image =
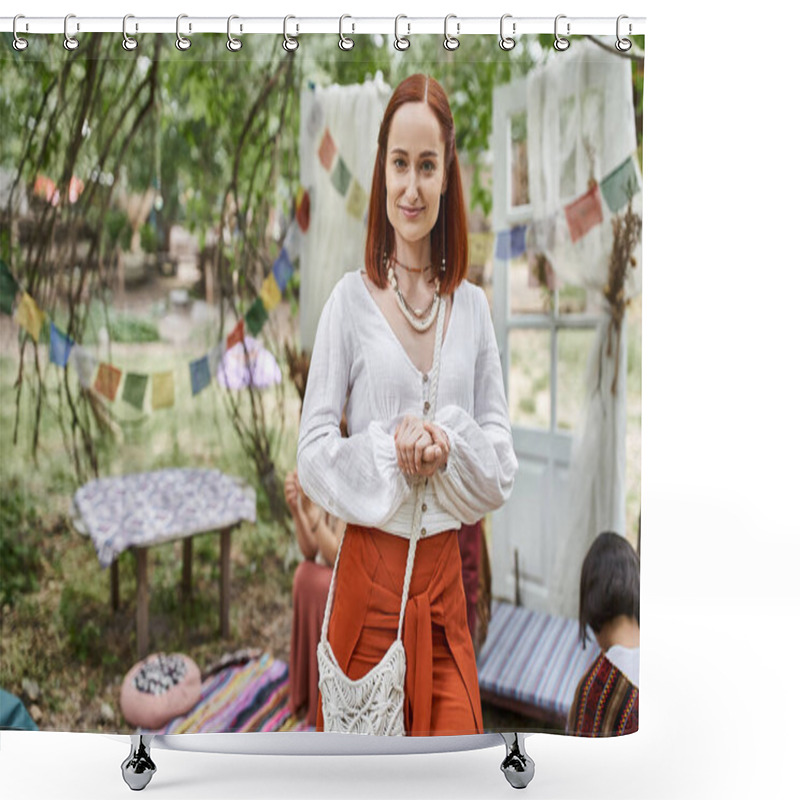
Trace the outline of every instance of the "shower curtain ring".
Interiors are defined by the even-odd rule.
[[[460,42],[457,38],[450,35],[448,31],[448,24],[450,19],[457,19],[456,14],[449,14],[445,17],[444,28],[444,34],[443,47],[449,51],[454,51],[459,47]],[[460,33],[460,23],[456,21],[456,34]]]
[[[123,39],[121,45],[124,50],[131,51],[138,47],[138,41],[134,38],[128,36],[127,31],[127,20],[136,18],[131,14],[127,14],[123,17],[122,28]],[[138,31],[138,23],[136,27]]]
[[[66,14],[64,22],[64,40],[63,45],[66,50],[73,51],[79,46],[79,41],[68,33],[68,26],[69,20],[76,18],[76,14]],[[79,31],[79,24],[76,23],[76,31]]]
[[[565,14],[560,14],[555,17],[554,32],[555,39],[554,42],[554,48],[559,51],[564,51],[569,48],[570,44],[569,40],[560,36],[558,30],[559,20],[568,18]],[[567,35],[570,35],[570,23],[567,21]]]
[[[354,47],[354,39],[344,36],[343,29],[343,24],[345,19],[353,20],[350,15],[345,14],[340,17],[339,26],[339,37],[340,35],[339,45],[340,49],[348,51]],[[354,23],[351,23],[352,29],[353,33],[355,29]]]
[[[237,52],[242,49],[243,43],[240,39],[236,38],[232,35],[231,28],[232,21],[240,18],[235,15],[228,16],[227,27],[227,40],[226,47],[231,52]],[[240,30],[241,32],[241,25]]]
[[[24,15],[18,14],[13,19],[12,31],[13,33],[13,41],[12,45],[16,51],[21,52],[28,48],[28,40],[18,36],[17,29],[17,22],[21,19],[25,19]],[[27,23],[26,28],[27,30]]]
[[[291,15],[287,15],[284,19],[283,28],[283,33],[284,37],[283,46],[284,50],[288,52],[294,52],[299,46],[298,39],[288,35],[287,27],[289,20],[294,20],[297,18]],[[300,27],[296,24],[296,32]]]
[[[516,32],[516,23],[512,21],[512,35],[511,37],[504,36],[504,23],[506,19],[512,19],[512,14],[505,14],[501,17],[500,24],[500,38],[499,45],[502,50],[509,51],[513,49],[516,43],[513,36]]]
[[[621,52],[626,52],[631,49],[632,43],[630,39],[621,37],[621,21],[630,19],[626,15],[621,15],[617,18],[616,29],[616,38],[617,40],[615,44],[616,49]],[[628,26],[628,33],[631,34],[631,25],[629,21]]]
[[[181,20],[188,18],[188,14],[179,14],[176,20],[176,40],[175,44],[176,48],[182,51],[188,50],[191,45],[191,40],[181,34],[180,28]],[[191,33],[191,22],[188,29]]]
[[[401,37],[399,34],[399,21],[402,19],[407,19],[407,15],[398,15],[395,19],[395,34],[394,47],[399,51],[406,51],[410,46],[410,40],[406,37]],[[410,24],[407,23],[408,33],[410,33]]]

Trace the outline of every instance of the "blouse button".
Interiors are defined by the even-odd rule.
[[[421,507],[421,509],[423,513],[427,511],[427,508],[428,510],[427,504],[423,503]]]
[[[421,536],[421,537],[425,537],[427,533],[426,528],[422,528],[420,532]]]
[[[424,404],[423,411],[424,409],[424,413],[426,413],[429,411],[430,407],[430,404],[427,400]]]
[[[427,373],[425,374],[422,376],[423,383],[427,383],[429,378]]]

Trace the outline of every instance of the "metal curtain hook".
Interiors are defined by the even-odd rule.
[[[456,14],[449,14],[445,17],[444,28],[444,34],[443,47],[449,51],[454,51],[459,47],[460,41],[455,37],[450,36],[448,29],[448,24],[450,19],[457,19]],[[460,23],[456,22],[456,33],[460,33]]]
[[[179,14],[176,20],[176,48],[182,51],[188,50],[191,45],[191,40],[181,34],[180,29],[180,24],[182,19],[188,18],[188,14]],[[191,23],[190,25],[190,32],[191,30]]]
[[[617,18],[616,29],[616,38],[617,40],[615,44],[616,49],[621,52],[626,52],[631,49],[632,43],[630,39],[621,37],[621,21],[629,19],[626,15],[621,15]],[[628,24],[628,32],[630,35],[632,28],[630,22]]]
[[[407,15],[398,15],[395,19],[395,35],[394,46],[399,51],[406,51],[410,46],[410,40],[406,37],[401,37],[399,34],[399,21],[402,19],[407,19]],[[410,24],[407,23],[408,33],[410,33]]]
[[[227,40],[226,47],[231,52],[236,52],[242,49],[243,44],[241,40],[232,36],[231,29],[232,21],[240,18],[235,15],[228,16],[227,27]]]
[[[354,39],[344,36],[343,29],[343,23],[345,19],[353,19],[350,15],[345,14],[340,17],[339,28],[339,37],[340,35],[339,45],[340,49],[350,51],[354,46]],[[351,23],[353,33],[355,28],[354,24]]]
[[[287,27],[289,20],[296,20],[294,16],[289,15],[284,18],[283,29],[284,40],[283,45],[284,50],[288,52],[293,52],[298,49],[299,44],[298,40],[288,35]],[[299,30],[299,25],[295,27]]]
[[[17,22],[21,19],[25,19],[24,15],[15,15],[13,19],[12,33],[13,31],[13,40],[12,47],[19,52],[24,51],[28,46],[28,40],[18,36],[17,29]],[[27,23],[26,28],[27,30]]]
[[[127,21],[130,19],[134,19],[134,15],[128,14],[123,17],[122,29],[123,39],[121,45],[126,51],[132,51],[138,47],[138,41],[135,39],[128,36],[127,31]],[[137,29],[138,31],[138,24]]]
[[[506,19],[512,19],[512,14],[505,14],[501,17],[500,24],[500,38],[499,45],[502,50],[509,51],[514,48],[516,43],[513,36],[516,32],[516,23],[512,22],[512,37],[508,37],[504,36],[504,23]]]
[[[63,45],[66,50],[73,51],[79,46],[79,41],[68,33],[68,24],[70,19],[76,18],[76,14],[69,14],[65,16],[64,25],[64,40]],[[76,31],[79,31],[79,24],[76,24]]]
[[[564,51],[569,48],[570,42],[566,38],[560,37],[558,30],[558,24],[560,19],[567,19],[565,14],[556,15],[554,27],[554,34],[555,38],[554,43],[554,48],[559,51]],[[567,21],[567,35],[570,35],[570,23]]]

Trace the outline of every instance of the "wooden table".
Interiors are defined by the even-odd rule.
[[[143,658],[149,650],[149,602],[147,552],[150,547],[178,540],[183,540],[182,597],[185,602],[192,597],[192,538],[199,533],[220,532],[220,631],[223,638],[229,637],[230,581],[230,548],[232,531],[243,520],[255,522],[255,491],[237,479],[215,470],[175,469],[138,473],[91,481],[79,489],[73,500],[73,522],[78,530],[92,538],[101,566],[111,568],[111,603],[116,610],[119,606],[118,554],[132,548],[136,554],[137,596],[137,649],[139,658]]]

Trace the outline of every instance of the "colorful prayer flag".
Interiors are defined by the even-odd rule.
[[[599,187],[595,185],[583,195],[565,207],[565,214],[572,242],[576,242],[585,235],[593,227],[602,222],[603,218]]]
[[[14,302],[19,290],[19,286],[4,261],[0,258],[0,311],[9,316],[12,314]]]
[[[196,395],[211,383],[209,359],[207,355],[189,363],[192,396]]]
[[[75,367],[78,377],[80,385],[84,388],[89,388],[92,383],[92,379],[97,362],[96,358],[93,355],[80,345],[75,345],[72,349],[70,355],[70,361]]]
[[[164,408],[168,408],[174,406],[174,374],[171,370],[167,372],[155,373],[152,377],[152,384],[151,405],[154,410]]]
[[[49,353],[51,362],[63,368],[67,365],[71,350],[74,344],[73,340],[57,328],[51,320],[50,325],[50,346]]]
[[[484,265],[490,259],[494,240],[493,234],[489,232],[470,232],[468,235],[468,241],[469,263],[472,265]]]
[[[99,366],[94,385],[95,390],[109,400],[114,402],[122,376],[121,371],[108,363],[101,362]]]
[[[308,190],[300,187],[296,204],[296,219],[300,229],[304,233],[307,231],[310,223],[310,196]]]
[[[280,253],[277,260],[273,263],[272,272],[271,274],[275,276],[275,281],[281,293],[285,291],[287,285],[294,271],[294,268],[284,247]]]
[[[229,349],[239,342],[243,341],[244,337],[244,320],[240,319],[237,323],[234,329],[228,336],[226,340],[226,349]]]
[[[521,255],[525,252],[525,226],[516,226],[510,230],[498,232],[495,253],[497,257],[503,260],[509,260],[517,257]]]
[[[283,247],[286,251],[291,261],[295,261],[299,255],[301,240],[301,236],[300,227],[296,219],[290,222],[283,243]]]
[[[337,191],[345,198],[351,181],[352,176],[350,171],[340,155],[336,163],[336,165],[331,175],[331,179]]]
[[[276,281],[274,274],[271,272],[269,276],[264,281],[260,290],[260,294],[264,307],[268,312],[277,307],[281,300],[281,291]]]
[[[268,314],[265,308],[261,297],[257,296],[245,315],[245,322],[249,333],[254,336],[258,335],[268,319]]]
[[[318,151],[318,155],[321,163],[325,170],[330,172],[333,165],[333,161],[337,152],[336,146],[328,128],[326,128]]]
[[[135,408],[139,410],[143,410],[148,379],[147,375],[132,373],[126,373],[123,388],[122,399]]]
[[[225,346],[222,342],[218,342],[208,353],[209,370],[211,374],[215,374],[226,350]]]
[[[612,213],[616,213],[625,207],[633,196],[639,191],[640,187],[636,168],[632,156],[630,156],[607,176],[603,180],[601,184],[601,191],[607,205]]]
[[[357,219],[362,219],[367,206],[368,197],[365,191],[357,179],[353,179],[350,185],[350,189],[346,199],[346,209],[349,214]]]
[[[46,316],[37,305],[35,301],[27,292],[23,292],[22,296],[16,310],[15,319],[21,327],[25,329],[34,341],[38,342],[41,329]]]

